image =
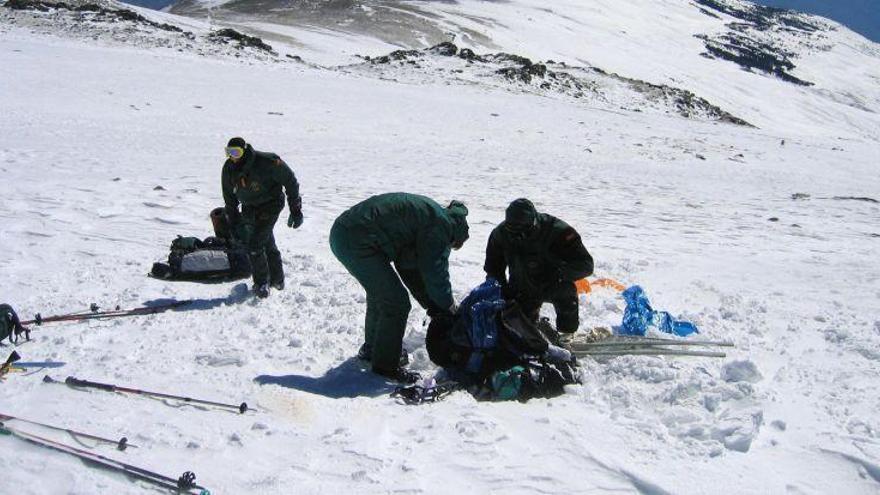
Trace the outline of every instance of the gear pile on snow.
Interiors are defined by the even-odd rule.
[[[426,344],[430,359],[443,367],[448,379],[439,394],[436,385],[407,387],[396,390],[394,396],[403,398],[406,403],[418,403],[434,401],[447,394],[450,381],[471,392],[478,400],[514,400],[525,401],[536,397],[550,398],[563,394],[565,385],[579,383],[575,362],[569,352],[559,346],[559,336],[549,323],[543,320],[536,325],[523,314],[517,304],[505,301],[501,294],[501,284],[491,278],[471,291],[463,301],[454,319],[434,318],[428,329]]]
[[[223,208],[216,208],[210,213],[216,235],[204,239],[179,236],[172,241],[167,262],[155,262],[148,276],[159,279],[173,281],[186,281],[206,283],[222,283],[250,277],[252,272],[249,256],[244,245],[236,241],[233,235]]]

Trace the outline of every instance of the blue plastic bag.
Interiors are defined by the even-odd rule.
[[[628,287],[622,294],[626,302],[626,306],[620,331],[621,335],[645,336],[649,326],[654,326],[660,331],[681,336],[686,336],[700,332],[695,325],[686,321],[676,320],[667,312],[653,310],[643,289],[639,285]]]

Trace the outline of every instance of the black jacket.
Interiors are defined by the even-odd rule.
[[[286,189],[287,201],[292,211],[297,210],[299,202],[299,184],[293,172],[283,160],[275,154],[256,151],[251,146],[247,144],[246,153],[241,161],[237,163],[227,160],[224,164],[221,176],[222,191],[227,213],[233,221],[237,219],[239,204],[246,206],[260,206],[274,201],[278,202],[279,207],[283,206],[284,195],[282,188]]]
[[[507,292],[515,297],[539,298],[547,291],[563,283],[570,283],[593,274],[593,259],[583,244],[580,235],[566,223],[548,214],[542,213],[538,215],[536,228],[524,238],[519,239],[505,229],[505,221],[492,231],[487,245],[484,269],[487,274],[500,282]]]

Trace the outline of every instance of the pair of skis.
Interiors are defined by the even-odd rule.
[[[569,344],[573,354],[578,357],[610,357],[626,355],[667,356],[684,356],[722,358],[727,357],[725,352],[709,349],[714,348],[734,348],[733,342],[708,340],[683,340],[668,338],[629,336],[616,336],[594,342],[582,342],[574,341]]]

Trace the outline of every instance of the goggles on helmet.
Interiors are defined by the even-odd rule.
[[[236,146],[225,147],[225,152],[227,157],[233,160],[239,160],[244,156],[245,152],[244,148]]]

